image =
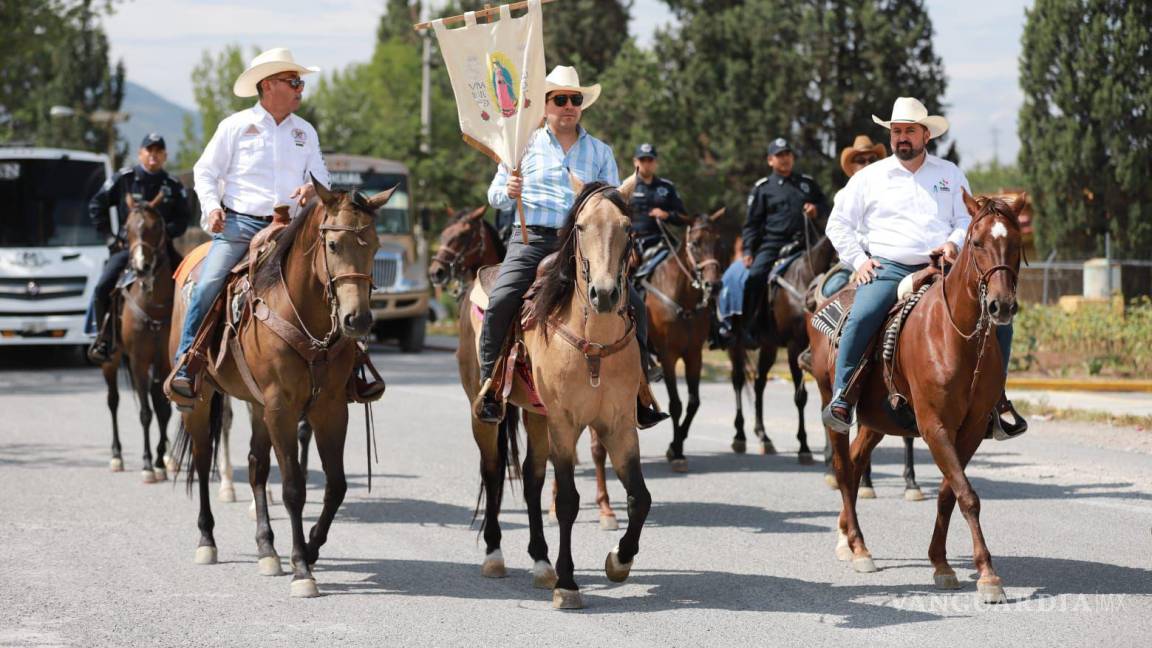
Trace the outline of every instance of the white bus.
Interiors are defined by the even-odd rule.
[[[91,338],[85,331],[85,318],[92,293],[109,251],[89,220],[88,202],[113,171],[107,155],[72,150],[0,146],[0,345],[89,345]]]

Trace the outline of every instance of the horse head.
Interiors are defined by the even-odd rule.
[[[317,194],[323,204],[324,214],[319,227],[319,250],[314,262],[314,270],[324,285],[327,298],[332,305],[334,317],[348,337],[362,337],[368,333],[373,322],[370,304],[372,268],[379,242],[375,229],[376,212],[387,203],[396,188],[389,189],[367,198],[358,192],[332,192],[313,178]]]
[[[165,255],[168,241],[164,220],[156,209],[165,196],[160,191],[153,200],[144,202],[136,201],[131,195],[127,195],[126,202],[129,210],[125,225],[130,265],[140,278],[146,291],[151,291],[153,275]]]
[[[479,263],[484,251],[484,242],[483,219],[486,207],[482,206],[473,210],[462,210],[456,213],[453,222],[448,225],[440,235],[438,249],[429,266],[428,275],[431,283],[444,288],[452,279],[461,279],[461,273],[470,269],[474,271]]]
[[[716,257],[716,250],[720,237],[715,224],[726,214],[726,208],[722,207],[712,214],[700,214],[693,221],[686,234],[686,249],[695,274],[695,279],[704,295],[705,303],[709,303],[718,296],[722,285],[722,272],[719,261]]]
[[[964,203],[972,219],[967,232],[964,251],[975,271],[978,281],[978,292],[982,299],[981,307],[997,325],[1009,325],[1018,310],[1016,290],[1018,276],[1022,255],[1022,239],[1019,215],[1028,205],[1028,196],[1022,193],[1010,203],[995,197],[972,198],[965,190],[963,194]]]
[[[635,177],[633,174],[618,188],[596,183],[586,186],[571,175],[572,185],[577,194],[570,236],[574,243],[574,253],[577,266],[576,289],[586,293],[588,302],[598,313],[609,313],[621,304],[626,289],[627,257],[631,248],[629,236],[630,222],[628,204],[635,185]]]

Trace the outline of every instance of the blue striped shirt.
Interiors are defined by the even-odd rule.
[[[620,184],[618,168],[611,147],[590,135],[580,126],[578,140],[566,153],[549,128],[543,127],[535,132],[520,166],[523,179],[522,199],[526,225],[560,228],[575,199],[568,174],[569,169],[581,182],[601,181],[615,186]],[[507,195],[506,186],[510,171],[501,163],[488,190],[489,203],[496,209],[515,209],[516,201]]]

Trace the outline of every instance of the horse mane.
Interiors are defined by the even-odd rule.
[[[500,259],[503,259],[506,255],[507,250],[503,241],[494,225],[482,217],[480,221],[483,227],[487,232]]]
[[[576,284],[576,252],[577,238],[574,234],[574,226],[578,213],[591,195],[602,191],[602,195],[624,213],[628,213],[628,207],[622,196],[617,190],[606,183],[597,181],[586,184],[576,198],[565,219],[561,232],[562,243],[554,263],[547,266],[540,278],[540,289],[533,302],[531,312],[532,318],[536,320],[546,335],[548,319],[562,308],[570,299]]]
[[[270,287],[279,282],[281,277],[283,264],[300,233],[304,229],[305,223],[311,219],[314,211],[318,208],[323,211],[324,207],[318,197],[313,196],[306,204],[301,211],[276,237],[276,244],[267,259],[257,268],[255,276],[250,278],[254,289],[261,291]],[[342,198],[344,194],[337,194]]]

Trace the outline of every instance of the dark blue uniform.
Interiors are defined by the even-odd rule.
[[[648,247],[649,242],[661,239],[661,234],[657,220],[651,213],[655,207],[670,213],[664,223],[683,227],[689,223],[684,217],[686,209],[672,182],[660,177],[654,177],[650,183],[646,183],[637,175],[636,187],[630,201],[632,222],[631,230],[635,238],[641,242],[642,247]]]

